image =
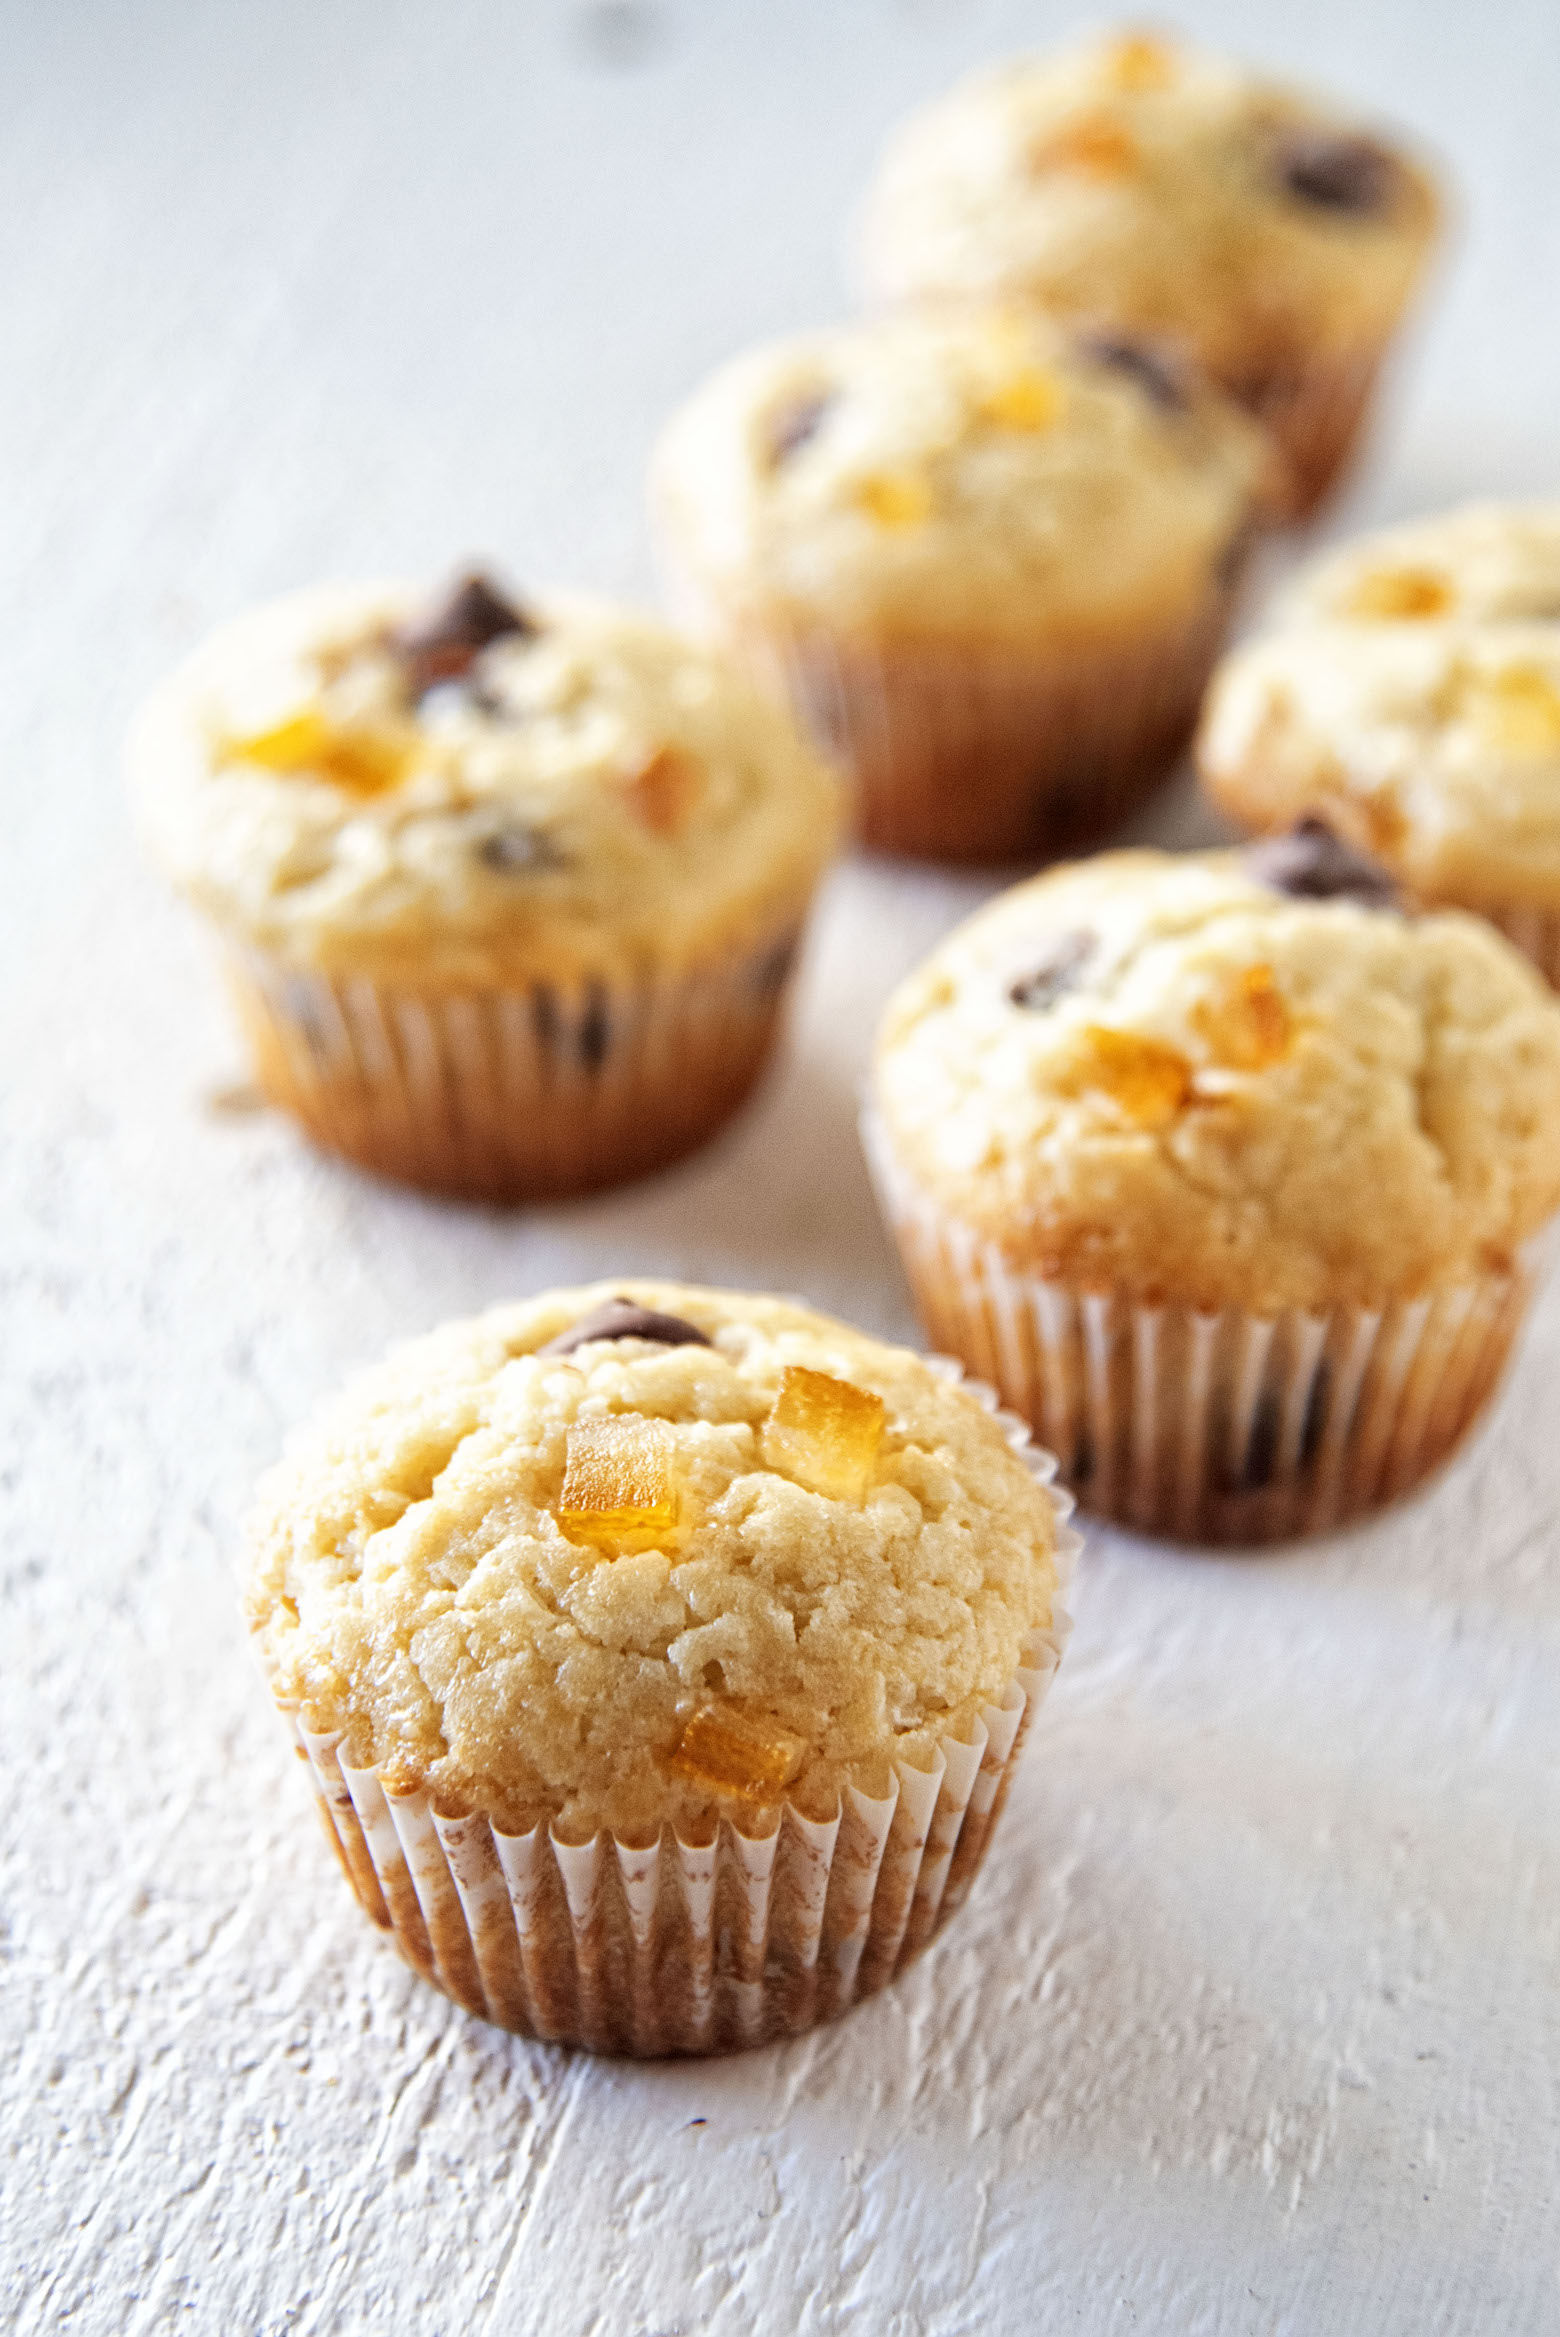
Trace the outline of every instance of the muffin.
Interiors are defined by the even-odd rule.
[[[323,1145],[373,1170],[453,1194],[507,1201],[577,1193],[663,1166],[708,1138],[744,1100],[768,1056],[807,909],[839,830],[838,784],[782,716],[721,662],[653,621],[576,598],[520,604],[475,575],[429,606],[401,585],[326,586],[279,601],[219,631],[153,696],[131,739],[132,778],[151,849],[174,881],[215,924],[263,1088]]]
[[[1061,1472],[1087,1507],[1156,1533],[1207,1541],[1260,1541],[1336,1524],[1406,1490],[1453,1449],[1492,1392],[1528,1297],[1536,1237],[1560,1201],[1560,1008],[1529,965],[1489,925],[1458,913],[1403,915],[1382,872],[1319,827],[1236,854],[1124,852],[1058,870],[1006,893],[958,929],[896,993],[876,1053],[868,1146],[929,1335],[994,1384],[1061,1456]]]
[[[1055,1669],[1068,1625],[1059,1598],[1077,1544],[1043,1458],[984,1389],[790,1301],[631,1281],[551,1294],[453,1325],[394,1351],[297,1442],[263,1487],[247,1550],[246,1608],[266,1678],[308,1764],[325,1823],[358,1898],[418,1970],[475,2013],[537,2037],[633,2055],[725,2050],[812,2026],[887,1982],[955,1910],[982,1858],[1031,1714]]]
[[[1007,309],[949,318],[908,315],[805,336],[740,358],[717,373],[673,420],[656,455],[651,493],[672,586],[688,614],[791,697],[815,734],[854,771],[863,836],[885,850],[983,861],[1060,850],[1109,828],[1162,776],[1181,750],[1226,623],[1268,475],[1266,443],[1243,415],[1186,371],[1120,339],[1082,338],[1036,315]]]
[[[867,203],[861,257],[869,292],[883,301],[1019,297],[1112,332],[1163,337],[1185,349],[1273,430],[1289,464],[1292,511],[1308,513],[1330,487],[1358,437],[1382,360],[1425,269],[1437,232],[1438,199],[1425,165],[1330,103],[1156,36],[1122,33],[978,75],[909,120],[892,140]]]
[[[1230,654],[1215,679],[1198,744],[1203,783],[1220,808],[1248,831],[1272,832],[1315,814],[1379,858],[1418,903],[1466,907],[1490,918],[1560,986],[1560,505],[1474,506],[1370,536],[1324,558],[1300,579],[1265,636]]]

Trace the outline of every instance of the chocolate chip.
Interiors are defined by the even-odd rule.
[[[834,401],[834,392],[821,390],[801,394],[782,404],[769,419],[768,446],[771,464],[778,468],[816,435],[828,410]]]
[[[1166,352],[1129,338],[1110,335],[1091,336],[1083,343],[1087,353],[1101,364],[1130,376],[1156,406],[1165,411],[1184,411],[1188,402],[1184,372]]]
[[[531,638],[539,629],[535,620],[506,601],[482,574],[470,573],[457,582],[443,600],[397,629],[392,636],[392,648],[404,667],[413,695],[418,698],[440,683],[464,678],[480,652],[496,639],[512,635]]]
[[[1080,976],[1097,949],[1097,937],[1087,929],[1073,929],[1058,936],[1038,963],[1011,984],[1007,995],[1014,1006],[1027,1011],[1044,1011],[1053,1005],[1060,997],[1077,986]]]
[[[1297,899],[1350,899],[1368,907],[1391,908],[1400,905],[1396,882],[1381,865],[1342,841],[1322,820],[1308,816],[1289,834],[1264,839],[1245,848],[1241,859],[1248,876],[1271,889]]]
[[[1288,193],[1319,208],[1360,216],[1380,213],[1388,207],[1398,182],[1398,167],[1392,156],[1367,138],[1298,132],[1281,147],[1278,160],[1280,182]]]
[[[704,1334],[683,1318],[643,1307],[619,1295],[608,1300],[535,1352],[543,1356],[563,1356],[590,1342],[636,1339],[655,1344],[673,1346],[689,1344],[714,1345]]]
[[[476,858],[486,867],[502,875],[533,874],[565,866],[564,857],[550,838],[541,831],[520,825],[511,825],[496,829],[484,836],[475,847]]]

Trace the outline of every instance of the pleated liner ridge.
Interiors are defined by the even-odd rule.
[[[1149,1532],[1190,1541],[1237,1543],[1288,1538],[1341,1524],[1407,1492],[1456,1447],[1495,1390],[1530,1294],[1539,1244],[1531,1244],[1516,1264],[1386,1308],[1253,1315],[1234,1309],[1215,1314],[1091,1293],[1017,1269],[996,1246],[945,1214],[907,1178],[870,1110],[862,1123],[868,1159],[928,1336],[987,1378],[1059,1456],[1061,1473],[1085,1509]]]
[[[679,1158],[712,1135],[746,1098],[770,1053],[801,933],[790,923],[754,947],[683,970],[614,984],[603,981],[447,993],[299,970],[260,950],[229,951],[229,982],[267,1095],[299,1120],[319,1144],[379,1173],[466,1197],[518,1200],[585,1191],[641,1174]]]
[[[1224,639],[1254,537],[1244,525],[1200,604],[1171,611],[1161,627],[1094,650],[889,640],[840,636],[821,625],[733,622],[667,550],[668,592],[693,628],[721,637],[767,691],[788,700],[817,743],[847,769],[855,782],[857,829],[872,847],[911,856],[988,863],[1027,853],[1058,854],[1093,842],[1119,824],[1167,776],[1191,733],[1209,674]]]
[[[981,1714],[967,1743],[944,1737],[928,1770],[897,1762],[889,1794],[876,1799],[847,1784],[833,1819],[811,1820],[789,1801],[754,1815],[752,1832],[725,1815],[708,1843],[682,1841],[669,1824],[650,1846],[628,1845],[607,1832],[573,1845],[544,1825],[506,1835],[483,1815],[443,1816],[426,1790],[391,1793],[374,1767],[355,1768],[341,1756],[342,1734],[311,1732],[293,1709],[282,1709],[317,1795],[322,1820],[360,1903],[419,1973],[472,2012],[537,2039],[632,2057],[711,2054],[757,2045],[828,2021],[893,1980],[962,1904],[985,1854],[1032,1718],[1057,1669],[1072,1623],[1058,1595],[1049,1626],[1030,1635],[1012,1682]],[[1066,1523],[1072,1497],[1051,1484],[1055,1458],[1034,1448],[1024,1423],[999,1411],[991,1389],[966,1383],[1049,1491],[1055,1509],[1059,1594],[1068,1585],[1081,1541]],[[956,1382],[962,1367],[944,1357],[932,1366]]]

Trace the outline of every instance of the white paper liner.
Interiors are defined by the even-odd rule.
[[[756,2045],[834,2018],[893,1979],[962,1904],[985,1853],[1034,1713],[1048,1690],[1072,1627],[1064,1602],[1082,1540],[1068,1524],[1073,1498],[1053,1482],[1057,1464],[986,1386],[965,1382],[1050,1494],[1055,1519],[1058,1590],[1048,1626],[1029,1635],[1013,1681],[979,1716],[969,1741],[943,1738],[927,1770],[896,1762],[890,1792],[878,1800],[847,1783],[834,1818],[820,1823],[786,1801],[739,1821],[726,1814],[709,1844],[681,1840],[670,1825],[647,1847],[604,1833],[573,1845],[545,1826],[508,1836],[479,1814],[447,1819],[425,1792],[387,1792],[376,1768],[354,1768],[341,1758],[342,1732],[312,1732],[291,1708],[281,1708],[317,1795],[321,1817],[360,1903],[418,1972],[472,2012],[535,2038],[635,2057],[724,2052]],[[942,1377],[961,1382],[963,1367],[949,1358],[930,1359]]]
[[[1137,1304],[1025,1272],[917,1189],[895,1159],[875,1113],[863,1115],[863,1141],[881,1205],[896,1238],[927,1337],[989,1381],[1058,1456],[1061,1474],[1085,1509],[1150,1533],[1196,1542],[1259,1543],[1331,1528],[1401,1495],[1449,1456],[1493,1393],[1527,1305],[1541,1243],[1530,1243],[1514,1268],[1453,1283],[1430,1296],[1378,1310],[1289,1311],[1273,1317]]]
[[[678,565],[674,548],[665,555],[669,593],[687,622],[722,641],[770,693],[786,698],[822,749],[841,763],[855,782],[858,832],[873,848],[920,857],[985,862],[1059,855],[1098,839],[1116,826],[1171,772],[1193,730],[1205,686],[1226,634],[1253,537],[1244,529],[1201,606],[1176,610],[1159,631],[1089,648],[1022,650],[994,644],[887,643],[841,637],[825,627],[737,623]]]
[[[322,1145],[376,1172],[462,1196],[512,1201],[584,1192],[662,1167],[705,1141],[736,1110],[759,1077],[773,1043],[801,933],[795,920],[742,951],[678,973],[614,985],[601,981],[448,993],[301,971],[256,948],[229,951],[232,985],[264,1089]]]

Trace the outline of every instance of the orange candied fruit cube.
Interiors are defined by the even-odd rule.
[[[567,1432],[565,1477],[555,1513],[562,1531],[570,1541],[611,1549],[616,1555],[663,1547],[677,1534],[680,1508],[673,1441],[667,1424],[633,1415],[615,1415],[578,1421]]]
[[[888,528],[905,528],[920,524],[930,516],[933,506],[930,484],[921,474],[913,472],[880,472],[863,477],[856,487],[856,500],[860,508],[881,525]]]
[[[1451,608],[1454,596],[1449,580],[1430,570],[1406,568],[1370,572],[1360,581],[1350,600],[1349,613],[1355,616],[1390,620],[1434,618]]]
[[[692,807],[699,785],[700,771],[689,757],[674,747],[661,747],[628,783],[630,805],[645,827],[658,834],[669,835],[678,832]]]
[[[1135,169],[1139,156],[1138,144],[1129,128],[1105,109],[1083,115],[1034,141],[1029,151],[1030,168],[1037,173],[1069,169],[1104,178],[1123,176]]]
[[[1062,414],[1064,399],[1063,387],[1054,376],[1033,366],[1017,369],[982,398],[979,410],[984,419],[1001,427],[1022,432],[1040,432],[1052,426]]]
[[[887,1407],[880,1397],[849,1382],[799,1366],[789,1366],[783,1371],[779,1391],[763,1430],[763,1455],[769,1466],[830,1498],[860,1504],[875,1478]]]
[[[734,1793],[755,1801],[773,1801],[797,1775],[808,1751],[805,1741],[771,1723],[729,1709],[706,1708],[692,1715],[668,1761],[672,1770],[718,1791]]]
[[[1191,1093],[1192,1071],[1188,1059],[1177,1049],[1163,1041],[1102,1025],[1089,1025],[1082,1035],[1087,1050],[1083,1068],[1085,1085],[1106,1092],[1132,1122],[1148,1130],[1164,1126],[1180,1111]]]
[[[1224,1001],[1206,1003],[1196,1019],[1219,1061],[1240,1069],[1259,1070],[1281,1059],[1288,1050],[1293,1034],[1292,1018],[1275,982],[1271,966],[1261,963],[1244,969]]]
[[[1121,92],[1139,94],[1161,91],[1173,85],[1177,72],[1177,62],[1174,51],[1165,41],[1148,33],[1136,32],[1120,35],[1109,44],[1106,53],[1106,71],[1111,83]]]
[[[225,741],[226,756],[282,773],[312,772],[358,793],[377,793],[397,783],[404,774],[410,756],[401,741],[370,732],[334,730],[317,708],[305,708],[263,731]]]
[[[1560,745],[1560,693],[1548,675],[1533,666],[1512,666],[1493,677],[1482,689],[1479,711],[1482,724],[1499,748],[1518,754],[1551,755]]]

